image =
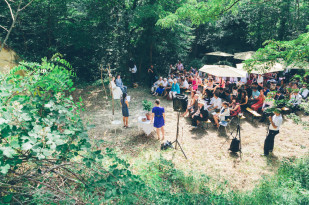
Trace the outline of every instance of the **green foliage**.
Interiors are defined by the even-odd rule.
[[[287,66],[293,68],[309,68],[309,32],[301,35],[296,39],[289,41],[279,41],[269,40],[264,43],[265,47],[258,50],[252,59],[250,59],[245,62],[247,67],[249,71],[256,67],[254,65],[264,65],[260,68],[263,70],[267,70],[272,65],[276,62],[283,63]],[[309,31],[309,25],[308,28]]]
[[[296,160],[287,160],[283,161],[279,169],[277,174],[271,177],[264,178],[258,187],[256,187],[251,193],[242,194],[240,198],[238,203],[243,204],[308,204],[309,202],[308,187],[309,177],[308,173],[309,169],[308,157],[307,157]]]
[[[143,110],[149,112],[150,112],[153,106],[152,102],[151,102],[147,100],[143,100],[142,102]]]
[[[1,92],[0,109],[1,145],[0,149],[1,171],[4,174],[17,170],[25,161],[32,160],[32,163],[36,163],[43,159],[54,158],[55,160],[73,157],[73,153],[83,149],[85,143],[77,137],[84,132],[82,121],[79,118],[80,104],[75,105],[72,100],[72,97],[66,97],[65,92],[70,92],[74,90],[72,80],[73,74],[61,64],[71,67],[67,62],[62,59],[53,59],[49,61],[44,57],[40,65],[36,65],[27,63],[23,63],[9,74],[0,76],[1,80],[0,88]],[[28,72],[25,77],[14,74],[16,70],[23,70]],[[66,143],[75,143],[75,148],[68,147]],[[57,65],[54,62],[61,62]]]

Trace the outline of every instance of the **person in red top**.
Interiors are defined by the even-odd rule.
[[[230,105],[231,109],[230,107],[230,116],[236,116],[241,112],[241,108],[239,103],[237,99],[235,98],[233,98],[232,103]]]
[[[192,91],[196,91],[198,88],[198,84],[197,80],[196,75],[195,75],[192,81],[192,85],[191,89]]]
[[[265,99],[264,93],[262,89],[260,90],[260,94],[258,98],[257,99],[258,101],[250,107],[252,108],[252,109],[256,111],[258,111],[258,109],[262,107]]]
[[[219,77],[219,82],[218,80],[219,84],[219,87],[224,89],[226,84],[225,80],[221,77]]]

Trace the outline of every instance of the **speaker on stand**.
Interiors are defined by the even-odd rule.
[[[182,152],[186,159],[187,159],[186,155],[181,146],[178,140],[179,134],[179,124],[180,112],[185,112],[187,108],[188,102],[188,97],[185,95],[180,94],[176,94],[174,98],[173,99],[173,108],[177,113],[177,126],[176,135],[176,139],[172,144],[176,143],[175,144],[175,149],[177,149],[177,145],[179,146]]]

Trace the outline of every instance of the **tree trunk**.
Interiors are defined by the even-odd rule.
[[[1,45],[0,49],[0,53],[1,51],[6,43],[6,42],[8,39],[10,35],[12,30],[14,27],[18,17],[19,11],[20,13],[20,9],[22,2],[21,0],[18,5],[18,7],[14,18],[10,28],[8,31],[6,36],[4,40]]]
[[[151,43],[150,46],[150,50],[149,54],[150,60],[150,65],[152,65],[152,61],[153,51],[153,43]]]

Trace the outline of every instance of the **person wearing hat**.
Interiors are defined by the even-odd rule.
[[[269,116],[270,125],[269,126],[269,131],[264,143],[264,154],[261,155],[265,156],[268,156],[270,151],[271,152],[272,152],[274,147],[274,141],[275,137],[279,132],[280,127],[282,124],[283,120],[280,109],[275,109],[273,113],[275,114],[273,116]]]
[[[192,125],[193,127],[197,127],[200,123],[202,121],[207,121],[208,119],[209,114],[207,109],[204,108],[206,107],[204,107],[206,103],[205,101],[200,99],[198,102],[198,111],[192,115]]]

